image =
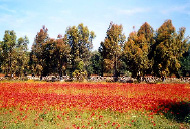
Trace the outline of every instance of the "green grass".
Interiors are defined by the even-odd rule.
[[[104,110],[93,110],[91,111],[87,110],[83,111],[79,109],[72,109],[67,108],[62,111],[57,111],[53,109],[48,111],[47,110],[37,111],[32,110],[24,111],[26,110],[21,111],[17,109],[11,108],[13,109],[1,109],[0,112],[0,128],[19,129],[54,129],[61,128],[59,129],[66,128],[101,128],[105,129],[104,128],[108,129],[113,128],[130,128],[134,129],[136,128],[149,129],[153,128],[155,129],[159,128],[172,129],[186,128],[190,127],[188,123],[183,122],[179,123],[174,119],[170,118],[169,120],[164,114],[154,114],[150,112],[146,111],[132,111],[132,110],[125,113],[118,112],[114,111]]]

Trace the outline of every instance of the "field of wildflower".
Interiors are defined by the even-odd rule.
[[[190,128],[190,84],[133,84],[111,83],[59,83],[25,82],[0,82],[0,128],[20,129],[24,128],[29,129],[65,129],[85,128],[90,129],[100,128],[104,129],[117,128],[161,128],[170,128],[174,129],[185,128]]]

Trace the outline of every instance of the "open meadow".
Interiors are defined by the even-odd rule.
[[[25,128],[28,129],[54,129],[61,128],[59,129],[92,128],[122,128],[166,128],[176,129],[183,128],[190,128],[190,84],[133,84],[111,83],[55,83],[33,82],[0,82],[0,128],[19,129]]]

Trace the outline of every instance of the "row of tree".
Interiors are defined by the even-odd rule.
[[[112,69],[115,76],[117,78],[122,71],[122,67],[126,64],[125,69],[127,69],[131,72],[133,77],[141,76],[145,76],[145,74],[153,74],[158,77],[167,76],[171,76],[172,73],[179,77],[179,73],[181,66],[180,60],[183,58],[183,54],[187,52],[189,48],[189,38],[185,36],[185,27],[180,28],[177,33],[175,28],[172,24],[172,20],[166,20],[163,24],[157,31],[154,31],[152,27],[146,22],[142,25],[138,31],[134,31],[129,34],[127,41],[125,41],[125,37],[122,31],[122,25],[116,25],[111,23],[109,29],[108,27],[107,35],[99,50],[103,58],[103,62],[105,71]]]
[[[1,71],[3,71],[7,77],[9,73],[12,77],[13,73],[20,77],[20,76],[24,76],[24,75],[27,71],[29,67],[28,68],[29,55],[27,51],[27,46],[29,43],[29,41],[27,37],[22,37],[17,40],[16,39],[16,35],[14,31],[5,31],[4,37],[2,42],[1,40],[0,43],[0,59]]]
[[[20,77],[24,76],[28,73],[39,76],[55,75],[62,76],[67,74],[78,79],[83,79],[91,74],[97,74],[103,77],[103,73],[112,73],[116,80],[122,74],[132,74],[133,77],[144,76],[147,74],[151,74],[158,77],[167,76],[174,74],[179,77],[180,76],[180,72],[185,73],[190,71],[190,59],[189,38],[185,36],[185,28],[183,27],[177,32],[171,20],[166,20],[156,31],[146,22],[142,25],[138,31],[134,31],[130,33],[127,40],[124,34],[122,25],[118,25],[111,22],[107,30],[105,39],[100,44],[99,50],[92,52],[93,45],[91,41],[96,37],[94,31],[89,31],[88,27],[81,24],[77,26],[68,27],[66,30],[65,35],[58,35],[57,39],[50,38],[48,34],[48,29],[44,27],[37,33],[32,46],[31,52],[26,51],[29,41],[27,37],[21,37],[17,41],[15,31],[5,31],[4,39],[0,43],[0,59],[1,69],[8,77],[8,75],[12,76],[14,74]]]

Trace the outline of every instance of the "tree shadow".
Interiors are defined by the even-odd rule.
[[[182,122],[190,123],[190,102],[183,102],[185,101],[179,102],[163,102],[162,100],[161,104],[162,103],[160,107],[159,108],[159,112],[162,112],[167,119],[176,120],[176,121],[181,123]]]

